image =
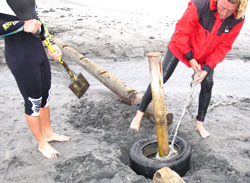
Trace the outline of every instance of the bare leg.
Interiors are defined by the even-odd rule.
[[[53,132],[50,121],[50,111],[49,107],[45,107],[47,108],[40,108],[40,112],[41,126],[42,132],[44,136],[47,141],[47,142],[56,141],[62,142],[64,141],[68,141],[70,138],[67,136],[57,134]]]
[[[137,109],[136,115],[133,119],[130,125],[131,130],[132,129],[135,129],[137,132],[139,130],[141,121],[144,114],[144,112],[142,112],[138,110]]]
[[[203,122],[201,122],[197,120],[195,128],[200,134],[202,138],[205,138],[211,135],[209,133],[204,127]]]
[[[49,144],[48,143],[44,137],[41,128],[41,121],[39,116],[35,117],[30,116],[25,114],[26,120],[30,129],[32,133],[36,139],[39,145],[38,148],[39,152],[40,152],[47,158],[52,159],[50,158],[55,158],[61,155],[60,154],[58,151],[57,151]]]

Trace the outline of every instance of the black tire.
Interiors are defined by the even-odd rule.
[[[167,161],[162,161],[153,159],[151,158],[156,156],[158,146],[157,139],[155,135],[147,138],[142,139],[138,141],[131,147],[129,155],[130,165],[131,168],[138,174],[152,179],[156,171],[164,167],[168,167],[175,171],[176,172],[181,176],[185,175],[185,174],[190,168],[191,151],[190,147],[185,140],[180,137],[177,136],[174,144],[178,151],[179,152],[177,156]],[[170,144],[173,137],[171,135],[169,138],[169,142]]]

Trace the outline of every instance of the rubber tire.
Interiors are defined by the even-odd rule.
[[[130,162],[130,166],[138,175],[142,175],[148,178],[152,179],[156,171],[164,167],[168,167],[175,171],[176,172],[181,176],[185,175],[185,174],[190,168],[191,151],[190,147],[184,139],[178,136],[176,138],[175,143],[174,145],[178,148],[179,152],[179,154],[175,157],[174,158],[167,161],[153,160],[155,159],[149,158],[156,154],[158,146],[157,139],[158,138],[154,135],[147,138],[141,139],[134,144],[133,145],[130,150],[129,157]],[[169,142],[170,144],[173,137],[171,135],[169,138]],[[153,151],[149,152],[146,151],[151,150],[153,149]]]

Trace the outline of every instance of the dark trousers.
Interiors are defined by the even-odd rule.
[[[50,92],[51,84],[51,71],[50,64],[45,51],[42,44],[41,40],[28,33],[22,32],[5,37],[5,53],[6,61],[10,69],[16,80],[19,89],[24,99],[25,109],[25,114],[32,116],[37,116],[41,107],[46,107],[48,104]]]

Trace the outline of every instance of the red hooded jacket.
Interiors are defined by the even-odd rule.
[[[175,56],[181,61],[189,67],[191,67],[188,60],[195,58],[199,64],[201,64],[203,70],[209,71],[214,68],[218,63],[222,62],[226,55],[231,49],[232,45],[239,33],[244,23],[244,19],[235,19],[236,12],[225,20],[224,21],[220,20],[216,7],[216,1],[212,0],[191,0],[188,5],[188,7],[182,17],[177,23],[176,26],[175,31],[168,45],[168,47]]]

